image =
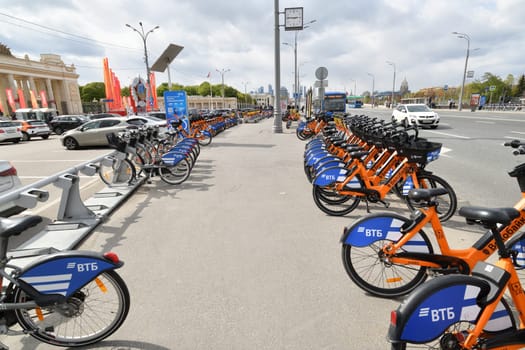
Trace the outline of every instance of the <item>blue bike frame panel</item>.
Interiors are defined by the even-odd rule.
[[[485,280],[471,276],[457,275],[449,275],[438,277],[425,283],[411,294],[396,310],[397,318],[396,324],[390,326],[388,337],[392,342],[405,341],[413,343],[424,343],[432,341],[439,337],[449,327],[460,321],[475,323],[479,316],[484,306],[480,301],[480,296],[489,294],[490,286]],[[511,313],[504,303],[500,302],[497,306],[495,311],[483,331],[488,332],[498,332],[507,330],[515,326]]]
[[[68,252],[59,255],[55,255],[51,257],[44,257],[41,261],[40,259],[26,267],[21,273],[20,279],[27,283],[37,290],[40,294],[60,294],[67,297],[72,294],[105,271],[114,269],[120,267],[123,263],[116,264],[104,258],[103,256],[87,252],[84,254],[76,252]]]
[[[379,240],[389,240],[395,242],[402,238],[401,227],[408,219],[396,215],[384,214],[373,214],[357,221],[351,226],[346,228],[341,240],[342,243],[358,247],[365,247]],[[418,233],[403,246],[403,250],[409,252],[430,253],[427,245],[422,235]]]

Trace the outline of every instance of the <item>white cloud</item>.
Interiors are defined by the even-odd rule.
[[[172,83],[198,84],[206,79],[208,72],[212,72],[212,84],[220,83],[221,76],[215,69],[231,69],[225,76],[225,83],[243,91],[243,82],[248,82],[248,90],[274,83],[274,15],[273,2],[256,0],[233,0],[220,2],[207,0],[147,1],[69,0],[46,2],[0,0],[0,40],[19,56],[27,55],[36,60],[41,53],[55,53],[61,55],[65,63],[76,65],[80,84],[102,80],[102,57],[108,57],[110,65],[124,85],[138,74],[145,74],[142,41],[137,34],[124,25],[128,23],[138,28],[140,20],[146,30],[160,25],[147,39],[151,65],[171,42],[185,47],[171,66]],[[508,73],[517,76],[525,73],[521,51],[525,43],[525,9],[520,0],[443,0],[439,1],[421,0],[359,0],[353,1],[281,0],[280,8],[304,6],[305,21],[316,20],[308,29],[298,33],[298,58],[301,83],[309,85],[315,81],[314,70],[321,65],[329,69],[329,90],[353,89],[355,83],[358,93],[371,89],[372,79],[367,73],[374,74],[376,90],[390,90],[392,86],[393,67],[385,63],[388,59],[396,64],[396,89],[405,77],[413,90],[431,86],[459,85],[462,77],[467,41],[452,35],[453,31],[467,33],[471,38],[471,53],[469,67],[478,79],[487,71],[505,78]],[[294,69],[292,47],[281,45],[281,83],[291,89]],[[281,30],[280,42],[294,43],[294,33]],[[157,82],[167,82],[167,73],[157,75]],[[34,24],[57,29],[63,33],[52,31]]]

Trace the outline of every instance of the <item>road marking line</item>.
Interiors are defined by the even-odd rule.
[[[514,137],[508,136],[503,137],[505,138],[514,140],[515,139],[525,140],[525,138],[521,137],[513,136]]]
[[[429,132],[443,135],[448,136],[464,139],[472,139],[469,137],[457,135],[446,133],[435,131],[429,131]]]
[[[12,160],[12,162],[21,163],[26,163],[45,162],[77,162],[75,163],[81,162],[85,162],[90,161],[85,159],[81,160],[65,160],[61,159],[63,160]]]
[[[495,122],[483,121],[476,121],[476,123],[491,124],[495,124]]]
[[[49,178],[49,176],[17,176],[21,179],[42,179]],[[79,178],[90,178],[93,176],[81,175],[80,174]]]
[[[513,133],[521,134],[525,135],[525,132],[513,131],[510,132]]]

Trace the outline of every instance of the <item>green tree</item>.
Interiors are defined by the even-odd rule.
[[[210,87],[211,87],[209,82],[204,82],[200,84],[197,90],[198,95],[203,96],[209,96],[210,94]]]
[[[523,74],[519,77],[517,85],[514,86],[512,95],[515,97],[524,97],[525,95],[525,74]]]
[[[105,84],[102,82],[93,82],[87,84],[79,89],[80,91],[81,100],[84,102],[91,102],[95,99],[97,101],[106,97],[105,90]]]
[[[121,96],[124,96],[129,97],[130,95],[130,88],[126,86],[126,87],[121,88]]]

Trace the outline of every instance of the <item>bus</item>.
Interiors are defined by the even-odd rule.
[[[348,96],[346,101],[348,109],[349,108],[361,108],[363,104],[363,97],[361,96]]]
[[[338,112],[346,113],[346,102],[347,94],[343,92],[325,92],[324,96],[323,105],[323,111]]]

